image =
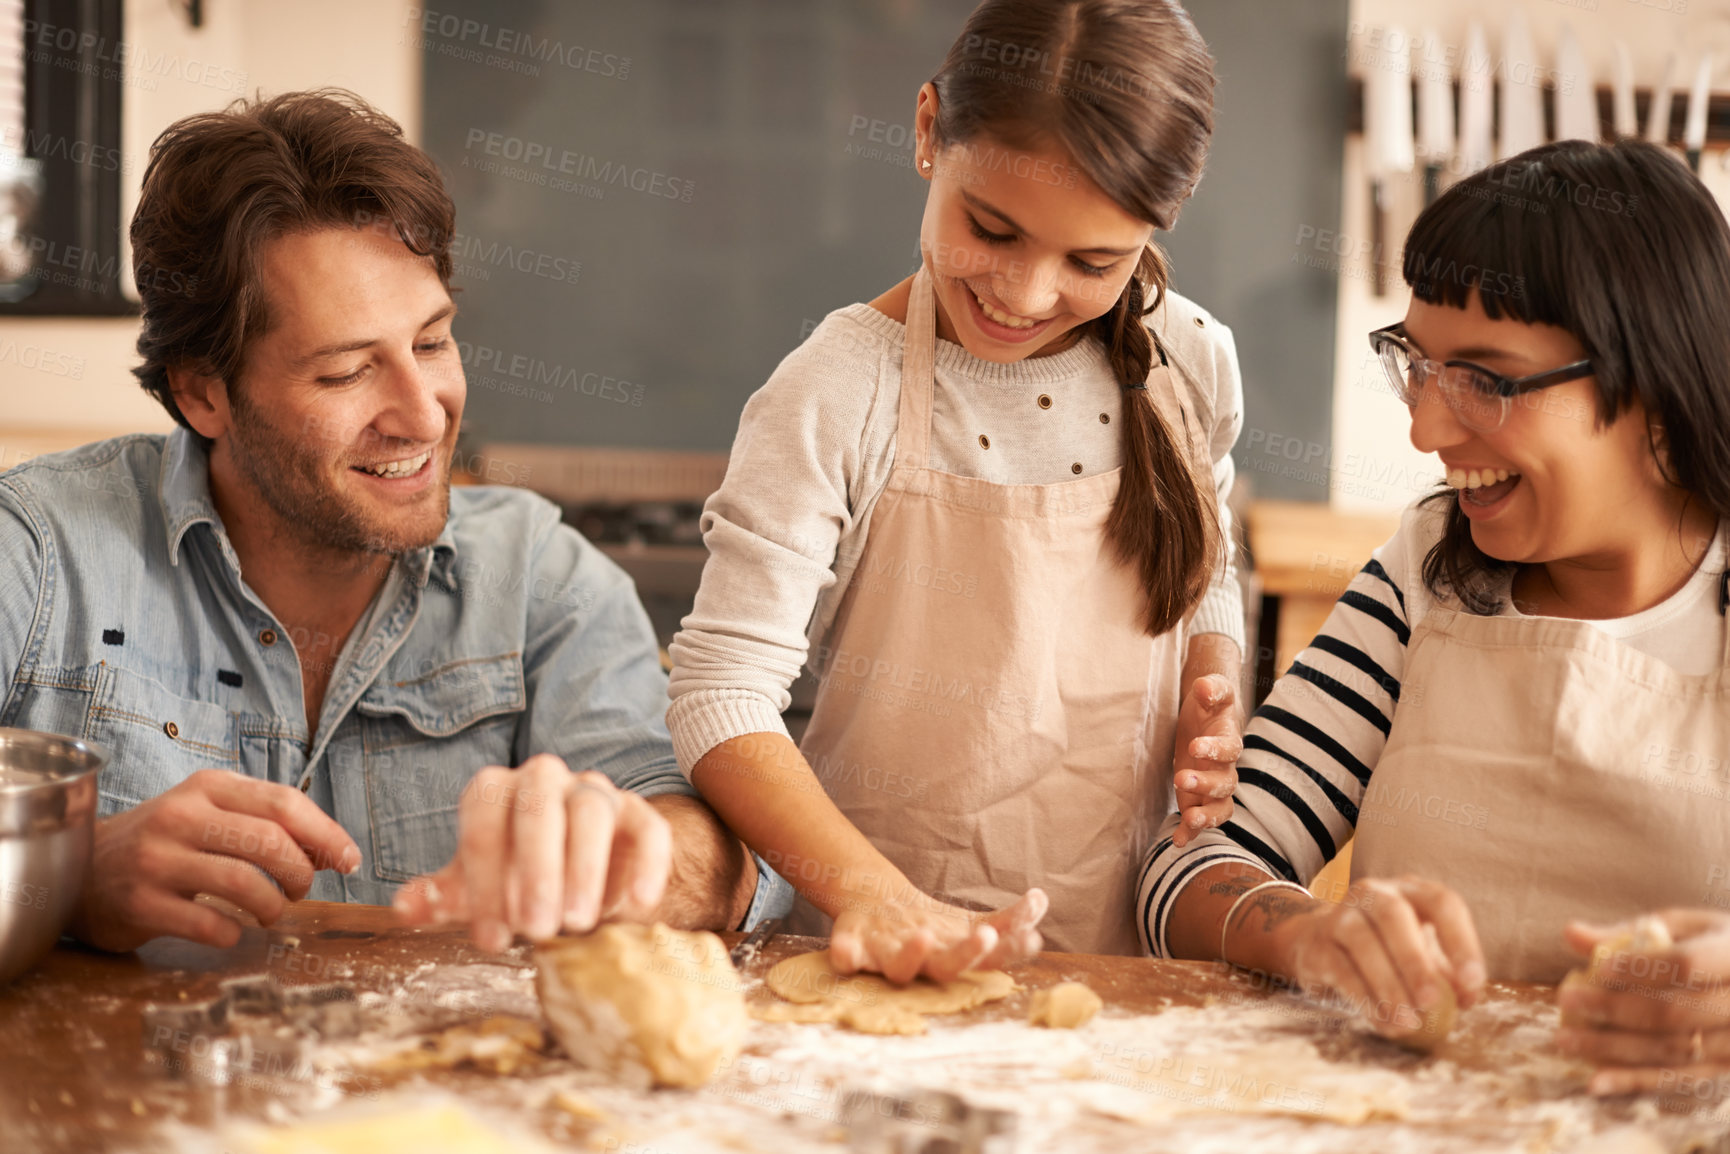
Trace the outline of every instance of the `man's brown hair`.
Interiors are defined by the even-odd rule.
[[[400,125],[349,91],[325,89],[236,102],[223,112],[195,115],[173,123],[153,144],[130,234],[143,323],[136,349],[144,361],[133,372],[181,426],[188,426],[172,395],[167,369],[184,365],[235,384],[250,344],[268,330],[267,296],[260,278],[260,249],[278,236],[315,229],[383,224],[393,228],[411,251],[430,258],[443,285],[450,287],[455,209],[432,158],[404,139]]]

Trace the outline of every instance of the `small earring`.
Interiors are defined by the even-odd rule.
[[[931,167],[931,163],[928,159],[922,161],[921,167],[926,170],[929,170]]]

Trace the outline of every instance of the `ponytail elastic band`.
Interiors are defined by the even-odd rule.
[[[1126,391],[1147,391],[1148,387],[1146,383],[1142,381],[1142,383],[1126,385],[1125,387]]]

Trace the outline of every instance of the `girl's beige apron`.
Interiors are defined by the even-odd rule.
[[[1730,677],[1730,631],[1719,671],[1691,677],[1604,634],[1586,622],[1544,617],[1485,617],[1437,607],[1421,621],[1410,639],[1401,696],[1385,751],[1373,771],[1356,828],[1353,877],[1414,874],[1445,883],[1471,907],[1492,979],[1555,982],[1581,961],[1562,941],[1563,924],[1571,918],[1608,923],[1669,906],[1715,904],[1712,889],[1729,898],[1724,869],[1730,862]]]
[[[840,809],[921,891],[976,911],[1003,907],[1036,885],[1052,898],[1042,929],[1051,949],[1118,954],[1139,952],[1132,913],[1134,868],[1170,806],[1170,778],[1184,633],[1181,627],[1153,639],[1139,625],[1145,604],[1134,571],[1119,562],[1103,528],[1119,485],[1120,470],[1057,484],[1005,485],[938,471],[928,464],[934,392],[935,313],[929,274],[915,276],[908,311],[894,468],[872,515],[869,536],[825,643],[813,656],[821,688],[801,750]],[[1161,363],[1149,374],[1149,393],[1198,463],[1208,461],[1194,406],[1175,397],[1180,378]],[[828,919],[801,898],[793,923],[802,932],[828,933]]]

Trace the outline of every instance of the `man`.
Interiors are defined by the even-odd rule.
[[[268,924],[301,897],[395,904],[406,922],[468,920],[482,949],[589,928],[604,918],[660,918],[685,927],[736,928],[785,903],[785,884],[757,864],[678,774],[663,719],[666,697],[652,632],[627,576],[560,520],[554,506],[520,489],[450,488],[449,477],[465,396],[450,287],[454,208],[431,159],[402,139],[399,126],[347,93],[298,93],[176,122],[155,143],[131,233],[143,314],[138,377],[181,426],[169,436],[130,436],[31,461],[0,477],[0,724],[80,735],[108,748],[93,866],[72,931],[93,946],[126,951],[161,933],[232,946],[240,925],[198,894],[220,897]]]

